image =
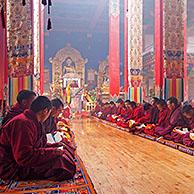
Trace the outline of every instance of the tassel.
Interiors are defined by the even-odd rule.
[[[2,23],[2,27],[5,29],[6,26],[5,21],[4,8],[2,6],[1,13]]]
[[[24,0],[22,0],[22,5],[25,6],[26,5],[26,1]]]
[[[47,0],[42,0],[42,3],[44,6],[47,5]]]
[[[53,29],[52,28],[51,19],[49,17],[47,25],[47,30]]]
[[[52,6],[52,1],[50,0],[48,0],[48,6]]]

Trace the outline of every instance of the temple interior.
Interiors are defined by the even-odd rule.
[[[194,0],[0,0],[0,151],[0,193],[25,193],[104,194],[164,194],[189,194],[194,193],[194,48]]]

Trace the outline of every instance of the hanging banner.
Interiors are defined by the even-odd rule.
[[[142,99],[142,90],[141,85],[142,80],[142,76],[143,56],[142,58],[143,50],[143,0],[128,0],[128,72],[129,90],[130,94],[134,94],[134,98],[131,98],[131,95],[129,95],[130,100],[134,100],[137,102]],[[139,96],[138,98],[136,97]]]
[[[22,1],[20,0],[13,0],[11,1],[7,1],[6,7],[7,13],[7,37],[8,59],[8,72],[10,77],[16,78],[18,77],[32,75],[34,71],[33,62],[33,30],[32,5],[31,0],[26,0],[26,5],[24,6],[22,5]]]
[[[109,71],[110,91],[110,95],[113,97],[118,97],[120,92],[120,0],[110,0],[109,3]]]

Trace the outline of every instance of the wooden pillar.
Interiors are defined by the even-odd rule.
[[[164,90],[164,97],[167,99],[172,96],[178,97],[177,98],[181,101],[185,100],[184,99],[184,65],[186,53],[185,30],[185,26],[184,21],[185,23],[186,5],[185,7],[186,0],[164,0],[164,54],[164,58],[165,72],[164,79],[165,83]]]
[[[128,79],[128,0],[124,0],[124,84],[125,96],[127,99],[128,95],[129,84]]]
[[[161,98],[163,97],[164,71],[164,63],[163,40],[163,0],[155,0],[155,42],[154,40],[155,48],[155,94],[156,96]]]
[[[110,90],[110,94],[112,98],[116,98],[119,96],[120,90],[120,0],[109,0],[109,57],[108,61],[109,65],[109,72]]]
[[[143,37],[142,35],[143,31],[142,27],[143,17],[143,0],[128,0],[128,70],[129,90],[129,99],[138,102],[142,102],[142,66],[143,66],[142,62],[143,42]]]

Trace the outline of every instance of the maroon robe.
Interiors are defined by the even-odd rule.
[[[147,124],[151,122],[151,111],[145,111],[144,115],[141,117],[135,120],[138,121],[136,122],[143,124]]]
[[[158,120],[158,122],[156,126],[155,125],[149,128],[145,128],[144,131],[144,133],[155,136],[156,135],[155,133],[155,129],[159,127],[160,127],[164,128],[168,126],[169,120],[169,116],[170,110],[166,107],[164,108],[163,109],[159,111]]]
[[[136,122],[137,120],[138,119],[140,118],[145,115],[144,114],[143,106],[139,105],[141,106],[139,106],[134,109],[133,116],[131,119],[135,120]]]
[[[194,140],[193,140],[189,137],[190,133],[186,133],[188,134],[182,135],[182,143],[187,146],[190,147],[194,147]],[[194,130],[194,118],[192,118],[192,119],[189,123],[189,127],[188,127],[191,131],[193,134]]]
[[[3,118],[2,125],[3,126],[9,121],[16,116],[22,113],[23,113],[24,110],[19,103],[16,103],[15,105],[11,107],[11,109],[7,112],[5,117]]]
[[[42,131],[41,126],[37,119],[35,114],[30,110],[26,110],[24,113],[17,116],[6,124],[2,129],[0,136],[0,177],[5,180],[10,179],[22,180],[37,179],[48,179],[52,180],[59,181],[67,179],[71,179],[75,174],[76,168],[74,161],[74,157],[72,153],[65,149],[61,151],[52,146],[48,147],[42,140]]]
[[[153,124],[157,124],[158,122],[159,116],[159,112],[158,108],[154,106],[153,108],[152,106],[151,113],[150,123]]]
[[[172,135],[171,134],[174,128],[178,126],[179,127],[184,127],[186,124],[182,117],[181,108],[181,106],[177,106],[174,110],[170,112],[168,120],[168,125],[165,127],[157,126],[155,130],[156,134],[162,136],[163,136],[167,139],[171,140],[172,139]]]

